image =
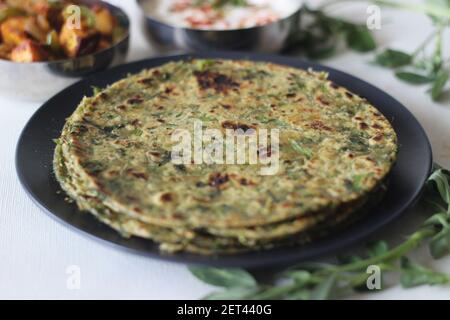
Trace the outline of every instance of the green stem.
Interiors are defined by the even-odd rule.
[[[436,37],[437,32],[435,31],[433,31],[422,43],[413,53],[412,55],[414,59],[432,40]]]
[[[438,72],[441,69],[443,61],[442,53],[443,37],[443,33],[444,27],[441,26],[438,30],[437,33],[436,39],[436,43],[433,60],[433,64],[434,72]]]
[[[253,297],[254,300],[268,300],[279,299],[283,297],[287,294],[296,289],[297,289],[298,285],[294,283],[294,284],[285,285],[285,286],[274,287],[270,287],[266,290],[260,293]]]
[[[406,1],[401,2],[388,0],[372,0],[376,4],[389,6],[394,8],[405,9],[416,12],[444,18],[450,18],[450,9],[446,8],[442,6],[438,6],[427,4],[426,3],[422,4],[409,3]]]
[[[283,297],[287,294],[295,290],[300,289],[309,285],[315,285],[319,284],[323,282],[323,277],[319,276],[312,276],[307,283],[298,284],[294,282],[284,285],[278,287],[274,286],[270,286],[260,293],[255,296],[254,299],[259,300],[263,300],[278,299]]]
[[[394,248],[385,254],[376,257],[370,258],[365,260],[357,261],[353,263],[341,266],[332,267],[331,270],[336,273],[341,272],[349,272],[367,269],[368,266],[373,265],[379,264],[383,262],[388,262],[399,258],[414,249],[418,247],[422,242],[424,240],[436,234],[436,230],[432,227],[425,227],[408,237],[406,241]]]

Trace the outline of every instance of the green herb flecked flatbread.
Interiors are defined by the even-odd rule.
[[[363,207],[385,180],[396,159],[397,141],[395,132],[382,114],[365,100],[328,81],[326,74],[300,70],[272,64],[241,61],[209,60],[194,60],[167,64],[124,79],[101,91],[93,97],[84,99],[64,127],[55,155],[55,173],[62,186],[81,208],[94,214],[102,221],[123,233],[150,238],[173,251],[185,251],[209,253],[264,249],[297,238],[320,225],[332,225],[337,216],[349,216]],[[279,172],[272,176],[260,176],[261,165],[175,165],[170,161],[171,135],[175,129],[193,130],[194,119],[202,120],[205,127],[224,130],[231,128],[280,129]]]

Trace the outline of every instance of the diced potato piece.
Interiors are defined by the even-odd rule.
[[[22,41],[27,39],[25,28],[27,21],[27,17],[12,17],[3,22],[0,27],[2,38],[4,43],[12,45],[19,45]]]
[[[96,6],[92,9],[95,15],[96,29],[103,35],[109,36],[112,35],[113,30],[116,24],[116,20],[114,16],[112,15],[108,9],[100,6]]]
[[[94,30],[90,30],[89,28],[82,24],[80,28],[74,28],[68,19],[63,26],[59,36],[59,41],[63,49],[68,57],[72,58],[87,54],[94,52],[97,48],[100,40],[100,34]]]
[[[41,28],[38,23],[37,18],[38,17],[30,17],[27,21],[25,26],[25,30],[26,34],[34,39],[39,41],[41,43],[45,43],[46,39],[46,30],[41,29]]]
[[[51,26],[46,16],[40,14],[36,16],[36,22],[40,29],[44,31],[44,32],[48,32],[51,30]]]
[[[12,47],[9,45],[3,43],[1,44],[0,45],[0,59],[10,60],[10,54],[12,50]]]
[[[45,60],[45,56],[40,45],[30,40],[25,40],[22,42],[12,50],[10,58],[12,59],[10,61],[27,63],[32,62],[41,61]]]

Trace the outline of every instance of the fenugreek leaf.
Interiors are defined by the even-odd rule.
[[[429,247],[431,255],[436,259],[442,258],[450,253],[450,228],[446,227],[448,228],[443,228],[437,235],[433,237],[429,244]]]
[[[215,286],[228,288],[235,287],[253,287],[257,285],[256,281],[252,275],[248,272],[242,269],[232,268],[226,269],[207,267],[202,267],[192,266],[188,268],[192,274],[200,280],[211,285]]]
[[[444,72],[446,71],[442,71],[440,72],[439,72],[434,81],[431,90],[431,95],[433,100],[435,101],[439,100],[448,81],[449,77],[448,73]]]
[[[450,9],[450,0],[426,0],[427,3],[434,6],[438,7],[442,7],[444,9]],[[435,15],[429,15],[433,22],[437,24],[449,24],[450,22],[450,18],[442,17],[438,17]]]
[[[446,212],[440,212],[442,213],[437,213],[433,215],[428,219],[426,220],[424,224],[426,225],[433,226],[437,227],[442,228],[448,227],[448,221],[447,223],[448,215]]]
[[[367,250],[369,258],[370,257],[377,257],[386,254],[388,251],[389,253],[389,247],[386,241],[381,240],[369,245]]]
[[[309,282],[312,276],[310,272],[303,270],[296,270],[294,271],[289,271],[285,273],[285,276],[292,279],[298,284],[305,284]]]
[[[383,52],[377,55],[375,59],[375,63],[381,66],[391,68],[396,68],[408,65],[412,62],[412,55],[409,54],[401,51],[390,49],[388,49]]]
[[[434,78],[426,75],[422,75],[417,73],[412,72],[400,71],[395,74],[397,78],[398,78],[403,81],[412,84],[424,84],[428,83],[433,82]]]
[[[352,49],[356,51],[363,52],[368,52],[374,50],[376,47],[376,43],[370,30],[366,26],[352,25],[346,27],[346,41],[348,46]]]
[[[92,86],[93,94],[93,96],[95,96],[101,92],[102,90],[101,88],[94,86]]]
[[[442,169],[438,169],[432,173],[428,180],[428,184],[433,183],[435,184],[440,195],[440,196],[444,202],[450,205],[450,190],[449,177],[446,170]]]
[[[400,281],[402,286],[405,288],[409,288],[424,285],[439,285],[446,284],[450,282],[450,276],[433,270],[417,264],[413,263],[406,257],[402,257],[401,262],[401,267],[402,273]]]
[[[319,263],[306,263],[290,268],[279,276],[272,284],[258,285],[251,275],[240,269],[191,268],[191,272],[196,273],[198,278],[208,283],[228,288],[226,290],[207,296],[206,299],[261,299],[265,298],[280,299],[324,299],[344,297],[364,285],[367,279],[366,267],[373,264],[387,266],[386,272],[397,262],[401,259],[401,283],[406,288],[425,284],[437,285],[450,283],[450,276],[410,262],[405,256],[430,239],[430,249],[433,256],[437,258],[450,253],[450,229],[448,225],[450,218],[450,213],[445,210],[434,215],[418,230],[412,234],[402,243],[390,249],[385,241],[380,241],[370,246],[367,252],[367,258],[358,258],[351,261],[335,264]],[[434,201],[444,203],[448,201],[448,187],[449,175],[447,171],[435,166],[434,172],[430,177],[427,184],[427,191],[432,194]]]

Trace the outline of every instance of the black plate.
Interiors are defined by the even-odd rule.
[[[49,100],[37,111],[25,127],[18,144],[16,156],[16,165],[18,174],[23,187],[38,205],[53,217],[91,236],[133,251],[153,257],[178,262],[224,266],[238,266],[251,268],[289,264],[314,258],[320,255],[332,253],[359,242],[400,215],[418,199],[432,166],[432,156],[430,144],[422,127],[410,112],[398,102],[384,92],[361,80],[342,72],[326,67],[294,58],[268,55],[233,53],[210,53],[157,58],[133,63],[117,67],[90,77],[71,86]],[[92,86],[104,87],[124,77],[128,74],[138,72],[145,68],[155,67],[170,61],[182,60],[189,57],[239,59],[274,62],[304,69],[310,68],[329,72],[331,80],[366,98],[390,120],[398,135],[400,147],[398,161],[391,174],[389,190],[382,203],[363,219],[345,229],[314,243],[302,246],[276,249],[268,251],[230,256],[207,257],[185,253],[173,255],[160,254],[156,244],[148,240],[137,238],[125,239],[90,215],[80,213],[76,206],[65,201],[65,196],[55,178],[52,169],[52,159],[55,146],[52,139],[58,138],[66,118],[70,116],[84,95],[92,94]]]

